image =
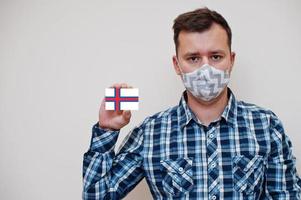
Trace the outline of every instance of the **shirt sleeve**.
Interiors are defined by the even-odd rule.
[[[124,140],[122,145],[115,156],[114,148],[120,131],[115,131],[105,130],[99,127],[97,122],[92,129],[92,135],[89,150],[83,154],[83,186],[82,199],[87,200],[120,199],[132,190],[142,179],[144,175],[142,168],[142,160],[141,152],[143,148],[143,138],[142,129],[139,127],[134,127]]]
[[[279,199],[283,200],[294,199],[301,199],[300,195],[301,191],[301,180],[297,173],[296,166],[296,159],[292,152],[292,144],[288,136],[285,134],[283,126],[281,122],[274,113],[272,113],[270,122],[271,140],[271,150],[268,159],[266,179],[267,181],[267,192],[272,199]]]

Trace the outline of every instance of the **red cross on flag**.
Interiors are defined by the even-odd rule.
[[[138,98],[139,94],[138,93],[138,88],[119,88],[113,87],[115,88],[106,88],[105,91],[105,109],[108,110],[138,110],[139,103]]]

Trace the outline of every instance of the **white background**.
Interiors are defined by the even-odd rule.
[[[301,129],[300,125],[301,101],[299,77],[301,73],[300,51],[301,43],[301,0],[263,0],[241,1],[237,0],[217,1],[172,0],[158,1],[124,0],[120,1],[90,0],[86,1],[48,0],[0,0],[0,180],[0,199],[11,200],[28,199],[32,200],[81,199],[82,183],[82,156],[89,146],[92,125],[98,121],[98,111],[105,88],[116,82],[125,82],[140,89],[140,110],[132,112],[132,121],[121,131],[116,148],[131,128],[149,115],[176,105],[184,88],[180,79],[174,72],[171,59],[174,52],[172,25],[175,17],[182,13],[205,5],[219,12],[228,20],[233,32],[233,49],[237,55],[230,86],[238,98],[273,110],[283,122],[287,134],[292,141],[294,154],[297,158],[298,171],[301,172]],[[150,193],[144,180],[125,199],[151,199]]]

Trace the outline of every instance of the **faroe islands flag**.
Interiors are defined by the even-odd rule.
[[[138,100],[138,96],[139,96],[138,92],[138,88],[106,88],[105,91],[105,109],[108,110],[138,110],[139,101]]]

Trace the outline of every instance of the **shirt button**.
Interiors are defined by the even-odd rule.
[[[217,167],[216,166],[216,163],[212,163],[211,166],[213,168]]]
[[[177,169],[181,172],[184,170],[182,169],[184,168],[180,167]]]
[[[211,198],[211,200],[216,200],[216,196],[214,194]]]
[[[214,134],[210,134],[209,136],[211,139],[214,138]]]

